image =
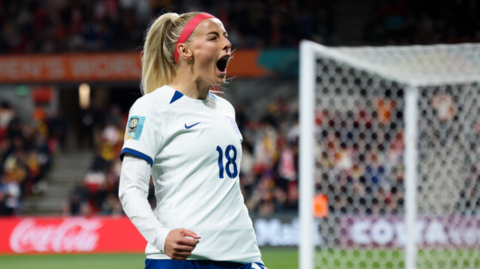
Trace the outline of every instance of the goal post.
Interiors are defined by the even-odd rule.
[[[314,126],[315,78],[315,66],[314,47],[311,42],[303,41],[300,46],[300,91],[299,95],[301,111],[300,112],[300,149],[301,154],[299,155],[300,175],[299,187],[300,195],[299,205],[300,223],[299,266],[300,269],[310,269],[314,268],[314,248],[312,232],[314,232],[313,223],[314,221],[312,212],[313,204],[312,202],[314,193],[313,187],[314,181],[314,153],[313,149],[314,139]]]
[[[405,156],[404,160],[405,170],[405,219],[406,233],[405,256],[405,269],[416,269],[416,255],[417,251],[415,241],[415,224],[417,216],[416,196],[417,182],[417,158],[418,154],[417,149],[417,116],[418,88],[413,86],[409,86],[406,91],[404,115],[405,129],[404,141],[405,147]]]
[[[480,44],[343,48],[331,48],[309,41],[301,41],[300,48],[299,103],[300,121],[299,167],[300,201],[300,226],[299,269],[323,268],[480,268],[480,190],[480,108]],[[326,197],[327,205],[315,204],[318,196]],[[327,214],[315,217],[314,210],[323,207]],[[321,242],[315,246],[312,233],[320,233]]]

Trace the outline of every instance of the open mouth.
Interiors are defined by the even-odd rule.
[[[228,62],[228,61],[230,57],[229,55],[226,55],[224,56],[218,60],[216,65],[219,71],[221,72],[225,72]]]

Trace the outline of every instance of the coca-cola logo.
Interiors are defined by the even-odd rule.
[[[26,218],[17,224],[10,236],[9,243],[12,250],[17,253],[22,253],[31,251],[46,252],[82,252],[93,251],[96,247],[99,236],[97,230],[103,225],[100,221],[95,219],[91,220],[83,218],[68,218],[58,224],[39,224],[32,218]]]

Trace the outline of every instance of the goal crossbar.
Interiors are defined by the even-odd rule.
[[[314,56],[331,59],[345,64],[357,69],[376,74],[381,77],[407,85],[412,86],[436,86],[448,84],[470,83],[480,81],[480,44],[467,43],[456,45],[407,46],[369,47],[359,47],[355,48],[345,47],[334,48],[325,46],[309,41],[302,41],[301,46],[301,50],[308,47],[311,51],[310,58]],[[404,55],[406,50],[408,50],[409,57],[405,58]],[[404,54],[399,58],[398,54]]]

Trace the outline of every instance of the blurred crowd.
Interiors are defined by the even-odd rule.
[[[82,126],[80,131],[82,139],[78,141],[80,147],[93,149],[95,153],[88,170],[81,181],[77,182],[75,186],[70,192],[69,201],[64,204],[62,214],[64,216],[73,216],[80,215],[87,216],[99,214],[106,215],[120,215],[124,214],[121,204],[118,197],[118,191],[121,168],[121,161],[119,157],[123,145],[124,133],[127,117],[117,105],[113,105],[109,108],[90,108],[83,110],[82,121]]]
[[[142,47],[145,30],[152,19],[163,12],[172,11],[176,12],[205,11],[217,16],[225,25],[234,48],[295,47],[302,38],[312,39],[321,43],[328,43],[335,27],[336,5],[331,1],[320,0],[302,1],[285,0],[253,1],[238,0],[232,1],[194,0],[106,0],[86,1],[66,0],[48,1],[28,0],[22,1],[2,0],[0,7],[0,53],[49,53],[130,50]]]
[[[181,13],[191,11],[205,11],[218,17],[225,25],[234,48],[280,48],[297,47],[301,39],[309,39],[322,44],[332,45],[331,37],[335,33],[340,7],[338,1],[314,0],[295,1],[291,0],[255,0],[251,1],[241,0],[224,1],[204,0],[94,0],[87,1],[69,0],[46,1],[30,0],[18,1],[2,0],[0,7],[0,53],[53,53],[132,50],[143,47],[144,33],[152,19],[164,12],[172,11]],[[372,45],[401,45],[476,42],[480,40],[480,26],[478,1],[441,1],[383,0],[374,5],[372,17],[364,27],[364,39]]]
[[[280,97],[268,105],[266,115],[255,121],[247,118],[242,107],[237,107],[236,112],[237,124],[244,138],[242,145],[243,153],[240,170],[240,184],[246,205],[251,213],[266,216],[276,213],[297,213],[299,195],[298,186],[298,143],[299,131],[297,107],[293,104],[289,104],[285,99]]]
[[[316,194],[320,196],[325,195],[326,203],[319,209],[324,217],[330,213],[363,213],[367,214],[382,213],[394,214],[402,211],[404,195],[403,176],[403,150],[404,150],[401,108],[390,96],[373,100],[370,107],[359,106],[349,110],[327,110],[317,111],[315,136],[317,143],[314,147],[316,159]],[[242,190],[247,206],[251,212],[266,216],[276,213],[295,213],[298,209],[298,149],[299,145],[298,104],[286,102],[282,97],[268,105],[268,113],[258,121],[249,121],[243,113],[241,107],[237,109],[237,122],[244,136],[242,161],[240,177]]]
[[[67,130],[67,123],[58,111],[49,116],[44,106],[40,105],[36,107],[33,113],[31,122],[25,122],[18,117],[17,112],[6,102],[2,102],[0,109],[0,215],[17,215],[21,213],[22,203],[25,197],[41,191],[43,181],[50,169],[52,164],[52,157],[59,147],[63,146]]]
[[[469,1],[424,1],[402,0],[383,0],[375,6],[373,11],[374,15],[367,25],[365,26],[364,37],[371,45],[412,45],[414,44],[423,45],[446,43],[480,42],[480,13],[479,2],[475,0]]]
[[[401,98],[403,91],[394,92],[387,90],[386,95],[373,98],[364,103],[365,100],[357,100],[359,105],[348,109],[336,108],[335,110],[325,109],[317,112],[316,119],[317,127],[316,132],[317,144],[315,151],[317,172],[315,180],[317,193],[324,194],[328,197],[328,211],[333,213],[370,214],[394,214],[403,212],[404,200],[404,169],[403,158],[404,150],[402,105],[397,103]]]

